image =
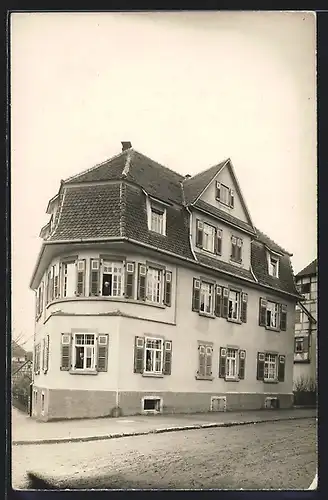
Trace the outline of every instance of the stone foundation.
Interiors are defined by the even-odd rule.
[[[38,403],[33,413],[34,418],[44,421],[54,420],[105,417],[119,415],[130,416],[143,413],[142,404],[142,398],[149,396],[162,399],[162,412],[166,414],[183,413],[209,412],[211,408],[211,396],[226,397],[226,411],[256,410],[265,408],[265,398],[270,397],[278,397],[280,408],[290,408],[293,403],[293,394],[241,393],[217,393],[211,392],[205,393],[143,392],[118,392],[119,409],[116,405],[117,396],[115,391],[66,390],[44,389],[35,387],[38,391]],[[43,415],[41,411],[41,395],[43,391],[45,398]]]

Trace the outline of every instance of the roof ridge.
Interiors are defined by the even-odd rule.
[[[126,177],[128,175],[131,163],[132,157],[132,155],[134,151],[131,148],[128,152],[126,160],[125,165],[122,172],[122,177]]]
[[[67,178],[62,182],[64,183],[68,182],[76,178],[86,174],[100,167],[108,162],[110,162],[115,159],[122,155],[127,153],[128,150],[123,150],[125,151],[122,151],[116,155],[112,156],[113,157],[108,158],[102,162],[79,173]]]
[[[180,174],[172,169],[156,161],[143,153],[141,153],[133,148],[133,151],[141,156],[145,157],[146,158],[157,165],[171,172],[180,177],[182,181],[184,179],[184,175]]]
[[[186,178],[184,178],[183,182],[185,181],[189,181],[194,179],[198,176],[203,174],[206,172],[207,172],[213,168],[214,170],[214,167],[218,167],[222,166],[230,160],[230,158],[228,158],[216,164],[214,164],[206,169],[201,171],[194,175],[190,177]]]

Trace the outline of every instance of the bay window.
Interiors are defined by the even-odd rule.
[[[95,334],[75,334],[74,337],[73,363],[74,369],[77,370],[95,370]]]

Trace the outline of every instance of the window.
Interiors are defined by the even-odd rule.
[[[239,320],[240,316],[240,292],[232,291],[234,290],[229,290],[228,309],[228,318],[234,320]]]
[[[204,379],[211,380],[213,379],[212,374],[212,361],[213,349],[212,345],[207,343],[199,342],[198,348],[199,356],[198,368],[196,378],[199,379]]]
[[[304,338],[302,337],[297,337],[299,338],[295,338],[295,353],[303,353],[304,351]]]
[[[147,293],[146,297],[148,301],[159,304],[161,302],[162,278],[162,274],[163,276],[162,270],[151,267],[149,267],[147,274]]]
[[[300,287],[300,290],[302,294],[306,294],[310,293],[311,287],[311,286],[310,282],[306,283],[302,283]]]
[[[102,295],[105,296],[115,297],[119,297],[123,296],[123,262],[115,262],[103,261],[102,286]]]
[[[95,334],[75,334],[74,337],[73,365],[75,370],[95,370]]]
[[[267,303],[266,318],[266,326],[272,328],[278,328],[279,310],[279,304],[272,302],[268,301]]]
[[[203,282],[201,282],[200,295],[200,312],[206,313],[209,314],[213,314],[213,305],[214,285],[209,283]]]
[[[279,262],[278,258],[274,257],[270,255],[269,258],[269,274],[274,277],[278,277],[278,270]]]
[[[264,326],[269,329],[279,329],[283,331],[287,331],[287,306],[284,304],[280,304],[270,300],[264,298],[260,298],[259,319],[259,325]]]
[[[216,186],[216,199],[221,203],[227,206],[234,207],[234,191],[225,185],[217,181]]]
[[[68,263],[63,263],[63,297],[73,297],[75,296],[76,288],[76,271],[75,262],[66,262]]]
[[[242,260],[242,239],[234,236],[232,236],[231,241],[231,260],[235,261],[240,263]]]
[[[37,343],[39,344],[35,345],[34,354],[34,372],[35,374],[39,374],[40,373],[41,363],[41,343]]]
[[[143,400],[143,404],[142,408],[144,412],[148,412],[157,413],[161,412],[162,404],[162,400],[161,398],[151,397],[144,397]]]
[[[209,252],[214,253],[221,255],[222,247],[222,229],[217,228],[198,219],[196,221],[196,246],[200,248]]]
[[[159,208],[151,207],[151,230],[155,232],[160,234],[165,235],[165,225],[164,227],[165,221],[165,210]]]
[[[237,371],[237,360],[238,350],[229,348],[227,349],[226,358],[226,378],[233,378],[237,377],[238,372]]]
[[[41,414],[44,415],[45,407],[45,396],[43,391],[41,394]]]
[[[278,356],[275,354],[266,353],[265,355],[264,368],[264,380],[276,380],[277,378],[277,362]]]
[[[295,312],[295,323],[301,323],[301,311],[298,307]]]
[[[215,232],[215,228],[212,226],[205,223],[204,222],[203,229],[203,249],[208,251],[214,253],[214,246]]]
[[[162,373],[163,361],[163,340],[156,338],[145,338],[145,372],[152,373]]]

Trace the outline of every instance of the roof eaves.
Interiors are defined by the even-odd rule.
[[[229,157],[229,162],[228,166],[230,166],[232,176],[234,180],[235,184],[237,188],[238,193],[240,197],[240,200],[242,204],[250,223],[253,228],[254,228],[255,232],[256,232],[254,224],[253,224],[251,216],[246,204],[245,199],[242,193],[242,191],[237,178],[231,159]]]

